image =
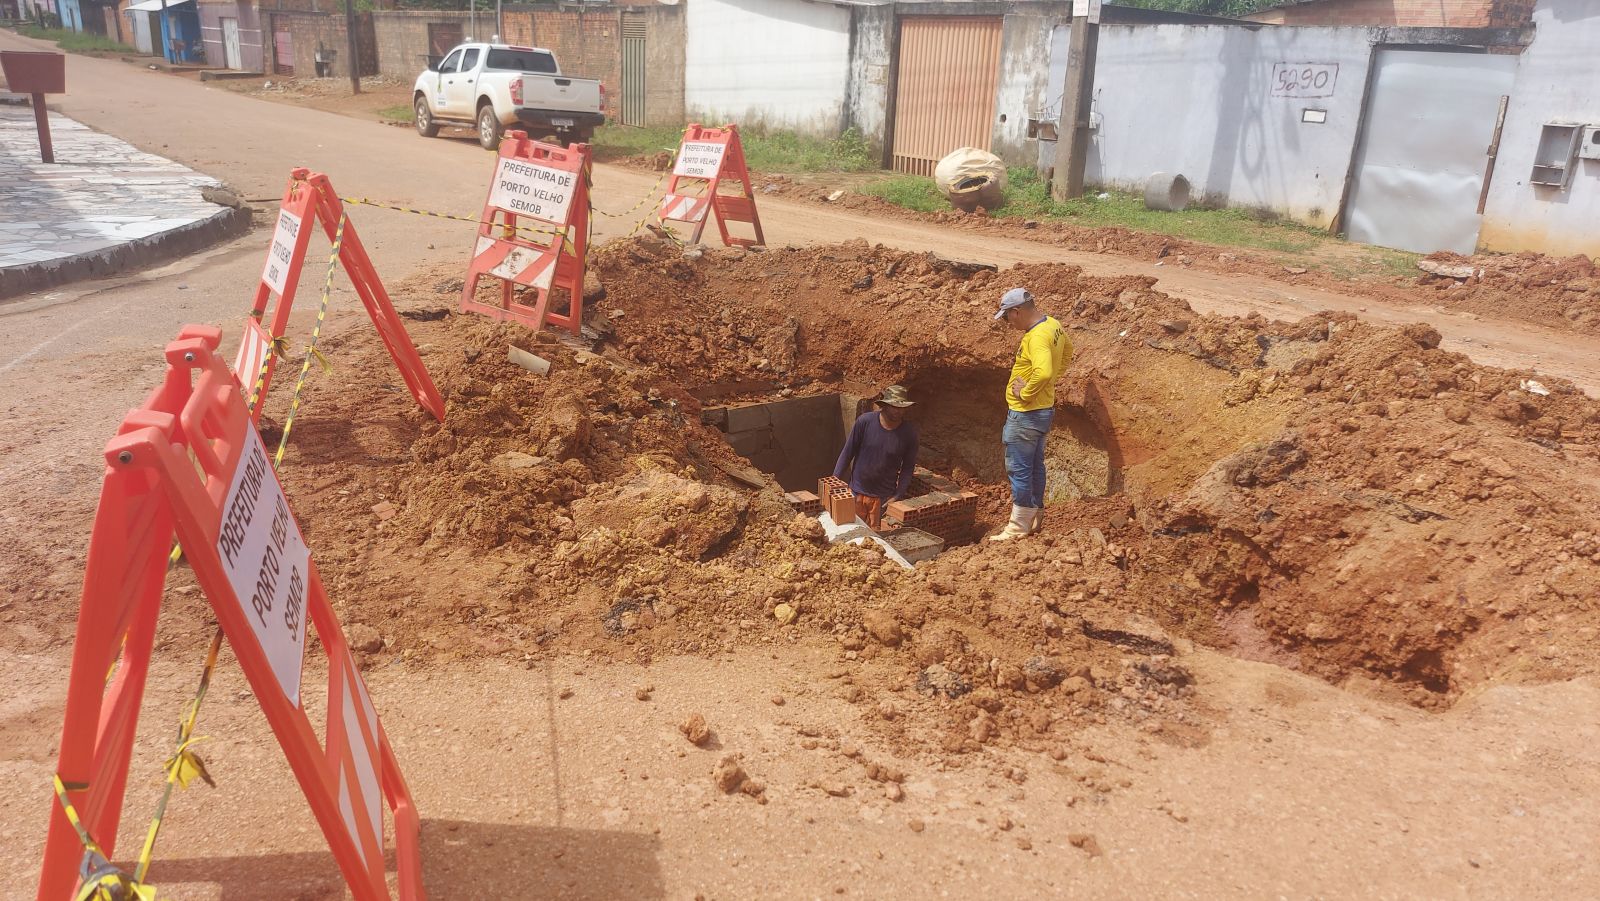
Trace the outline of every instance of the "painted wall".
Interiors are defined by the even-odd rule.
[[[1366,74],[1377,35],[1363,28],[1309,29],[1195,25],[1101,26],[1093,110],[1098,125],[1091,143],[1086,176],[1088,183],[1142,192],[1145,181],[1156,172],[1179,172],[1188,178],[1195,196],[1218,204],[1265,207],[1305,223],[1326,228],[1336,216],[1359,128]],[[1013,120],[1025,120],[1041,109],[1058,110],[1065,79],[1066,25],[1052,37],[1063,55],[1050,60],[1048,85],[1027,103],[1017,100],[1027,92],[1001,88],[1011,104],[997,111],[1009,114],[999,153],[1014,165],[1054,162],[1054,142],[1019,142]],[[1330,76],[1308,90],[1283,89],[1279,69],[1301,71],[1303,63],[1317,63]],[[1303,122],[1307,110],[1324,112],[1326,122]]]
[[[57,12],[61,20],[61,27],[66,30],[75,31],[83,31],[82,18],[82,11],[78,0],[58,0]]]
[[[1577,160],[1567,189],[1529,185],[1528,181],[1545,122],[1564,121],[1600,126],[1600,25],[1600,0],[1541,0],[1534,13],[1536,32],[1531,46],[1522,54],[1479,239],[1483,248],[1501,251],[1535,250],[1550,254],[1585,254],[1600,260],[1600,160]]]
[[[1005,15],[1002,31],[1001,67],[991,151],[1005,159],[1029,159],[1034,143],[1026,138],[1028,119],[1036,110],[1038,99],[1045,97],[1048,90],[1051,99],[1058,104],[1065,78],[1065,43],[1061,48],[1059,78],[1052,75],[1051,42],[1059,17],[1021,14]],[[1058,29],[1064,41],[1066,27]]]
[[[158,14],[160,26],[158,51],[168,62],[194,64],[200,63],[202,45],[198,14],[193,3],[171,6]]]
[[[851,46],[849,94],[847,102],[847,125],[863,135],[875,150],[881,152],[883,140],[887,128],[893,43],[896,25],[893,5],[859,6],[852,9],[854,39]]]
[[[806,0],[687,0],[686,9],[685,102],[688,118],[706,123],[738,123],[743,127],[784,129],[818,137],[835,137],[845,128],[849,90],[851,29],[850,8]]]
[[[263,35],[260,18],[255,5],[247,2],[202,2],[197,5],[207,65],[222,66],[226,64],[222,18],[236,18],[239,30],[240,72],[263,72]]]

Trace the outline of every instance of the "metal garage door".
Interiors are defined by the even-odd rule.
[[[967,146],[990,149],[1000,64],[1002,19],[998,17],[939,16],[901,18],[893,138],[893,168],[898,171],[931,176],[937,162],[953,150]]]
[[[641,126],[645,122],[647,21],[643,15],[637,13],[623,12],[621,21],[622,49],[621,122],[626,125]]]
[[[1477,208],[1501,99],[1510,93],[1518,58],[1512,55],[1380,49],[1363,131],[1345,231],[1350,240],[1426,253],[1445,249],[1468,255],[1475,250],[1481,218]]]

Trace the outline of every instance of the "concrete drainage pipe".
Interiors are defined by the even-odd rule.
[[[1190,202],[1190,184],[1182,174],[1156,173],[1147,180],[1144,198],[1147,209],[1171,212],[1184,211]]]

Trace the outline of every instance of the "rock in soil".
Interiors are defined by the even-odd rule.
[[[679,726],[679,731],[694,745],[704,747],[709,741],[711,737],[711,731],[703,715],[695,712]]]

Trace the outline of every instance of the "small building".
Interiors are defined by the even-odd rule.
[[[198,64],[204,61],[205,55],[201,35],[199,18],[194,0],[138,0],[125,7],[124,12],[130,19],[136,48],[145,53],[161,56],[173,64]]]
[[[198,14],[205,59],[210,66],[222,66],[231,70],[259,73],[264,71],[263,34],[260,17],[255,3],[250,0],[198,0]]]

